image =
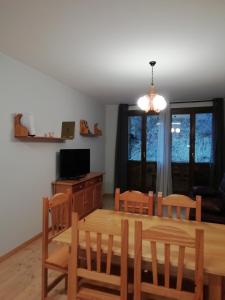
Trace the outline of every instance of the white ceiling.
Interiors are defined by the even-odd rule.
[[[171,101],[206,100],[216,97],[225,97],[225,0],[219,0],[135,0],[0,0],[0,51],[21,61],[105,103],[135,103],[137,98],[147,92],[150,82],[151,70],[148,64],[149,60],[157,60],[154,72],[157,91]]]

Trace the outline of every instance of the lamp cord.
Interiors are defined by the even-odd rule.
[[[152,67],[152,80],[151,85],[154,85],[153,80],[153,65]]]
[[[149,63],[152,68],[152,80],[151,84],[154,85],[153,80],[153,67],[155,66],[156,62],[157,61],[150,61]]]

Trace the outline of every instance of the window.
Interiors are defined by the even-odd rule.
[[[212,113],[197,113],[195,116],[195,162],[198,163],[208,163],[212,161]]]
[[[173,191],[176,193],[188,193],[193,185],[200,185],[208,182],[208,175],[210,171],[212,159],[212,123],[213,119],[212,106],[203,107],[173,108],[171,111],[171,165],[173,181]],[[129,188],[145,191],[155,190],[156,186],[157,170],[158,141],[158,137],[160,133],[160,124],[159,115],[150,113],[146,114],[138,111],[130,111],[128,118],[128,184]]]
[[[190,138],[190,115],[188,114],[173,114],[172,117],[171,131],[172,137],[172,162],[187,163],[189,162],[189,158]]]
[[[213,116],[212,107],[197,107],[195,108],[178,108],[172,110],[171,127],[171,150],[173,186],[173,192],[178,193],[189,193],[194,185],[205,185],[209,184],[209,176],[211,168],[213,140],[212,129],[212,124]]]
[[[144,156],[146,155],[146,162],[156,162],[157,160],[158,137],[159,123],[159,115],[147,115],[146,118],[144,116],[144,126],[146,135],[142,138],[142,128],[143,116],[129,116],[128,119],[128,160],[140,161],[142,156],[141,151],[142,153],[142,143],[146,144],[146,152],[144,152]]]
[[[136,111],[130,111],[128,118],[128,157],[127,184],[130,189],[132,189],[146,192],[150,190],[155,190],[156,182],[156,167],[158,143],[159,120],[159,116],[155,114],[147,114],[142,112]]]
[[[141,156],[142,136],[142,117],[140,116],[129,116],[128,119],[128,160],[139,161],[141,160]]]
[[[189,163],[190,159],[190,150],[195,163],[210,163],[212,159],[212,113],[202,113],[182,114],[172,114],[171,130],[172,138],[172,162],[181,163]]]

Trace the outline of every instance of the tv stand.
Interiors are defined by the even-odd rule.
[[[94,210],[102,207],[102,189],[103,173],[97,172],[91,172],[81,178],[77,179],[67,179],[57,180],[52,183],[52,190],[53,194],[58,193],[64,192],[69,189],[72,193],[72,210],[78,213],[80,219],[84,217]]]
[[[84,175],[83,175],[72,177],[64,177],[58,178],[57,182],[60,181],[66,181],[70,180],[68,181],[75,180],[79,180],[85,178],[87,174]]]
[[[76,178],[73,179],[78,180],[85,178],[86,177],[86,173],[85,175],[81,175],[76,177]]]

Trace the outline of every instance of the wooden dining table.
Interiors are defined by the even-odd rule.
[[[162,218],[155,216],[151,216],[120,212],[116,212],[112,210],[97,209],[83,219],[78,222],[86,222],[91,226],[95,227],[102,226],[114,228],[120,225],[122,219],[127,219],[129,222],[129,256],[132,260],[134,256],[134,235],[135,221],[142,221],[143,229],[160,226],[165,229],[173,226],[189,235],[194,237],[195,233],[195,229],[204,229],[204,280],[209,284],[209,300],[222,300],[222,287],[223,277],[225,277],[225,225],[211,223],[182,220],[167,218]],[[53,239],[55,242],[67,244],[71,245],[71,227]],[[190,253],[185,262],[185,268],[191,271],[194,270],[194,258]],[[151,249],[146,246],[143,246],[143,261],[148,262],[150,258],[149,254]],[[177,260],[176,254],[171,257],[171,264]],[[78,241],[82,244],[82,239]],[[117,252],[115,248],[113,252]]]

